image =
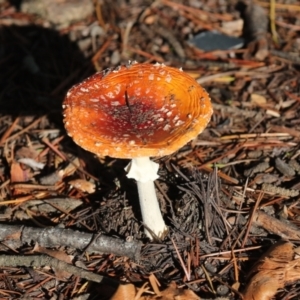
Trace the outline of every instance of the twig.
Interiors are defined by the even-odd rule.
[[[223,256],[227,254],[227,255],[231,255],[233,253],[245,252],[253,250],[256,250],[262,248],[262,246],[252,246],[254,247],[250,247],[241,249],[236,249],[227,251],[223,251],[207,254],[201,255],[201,259],[203,259],[209,257],[219,256],[223,255]],[[224,260],[224,257],[223,258]]]
[[[300,63],[300,59],[297,53],[293,53],[285,52],[277,50],[271,50],[271,54],[280,58],[282,58],[289,61],[290,62],[299,65]]]
[[[2,136],[0,140],[0,145],[2,145],[10,135],[12,133],[20,119],[20,117],[17,117],[11,125]]]
[[[275,18],[276,18],[275,7],[275,0],[270,0],[270,27],[273,39],[276,44],[278,43],[278,35],[276,31]]]
[[[246,232],[241,246],[243,248],[245,245],[247,241],[248,236],[250,231],[254,216],[257,210],[262,199],[263,199],[264,193],[265,192],[261,191],[256,201],[254,206],[253,211],[249,220]]]
[[[241,77],[251,76],[252,80],[254,78],[266,78],[271,76],[271,74],[265,73],[259,73],[257,70],[256,72],[252,71],[240,71],[234,70],[232,71],[228,71],[215,74],[211,75],[204,76],[196,80],[199,84],[203,84],[210,81],[213,81],[221,77],[231,76],[235,76],[236,78]]]
[[[162,57],[155,55],[149,53],[140,49],[139,49],[125,45],[124,48],[129,51],[145,57],[149,59],[149,61],[153,61],[161,63],[165,62],[164,61],[164,59]]]
[[[181,256],[175,243],[172,237],[171,240],[175,249],[176,253],[177,253],[178,257],[183,269],[185,274],[187,278],[187,281],[190,281],[190,274],[187,269]]]
[[[275,8],[278,9],[289,10],[294,12],[296,11],[300,11],[300,7],[297,3],[296,5],[281,3],[275,3]],[[263,7],[270,7],[271,4],[267,2],[259,1],[254,1],[254,2]]]
[[[71,265],[52,257],[45,255],[31,255],[27,256],[11,255],[0,255],[0,267],[37,267],[50,266],[57,270],[64,271],[88,280],[96,282],[102,282],[104,279],[109,282],[116,286],[117,282],[107,277],[90,272],[75,266]]]
[[[99,71],[101,70],[101,67],[98,61],[99,60],[101,56],[108,47],[113,39],[113,36],[110,36],[102,45],[100,48],[92,58],[92,61],[96,70]]]
[[[8,142],[10,140],[14,140],[19,136],[30,130],[30,129],[38,124],[45,116],[42,116],[35,120],[29,125],[18,132],[8,137],[7,137],[5,141],[3,139],[2,143],[4,142]]]
[[[250,134],[238,134],[223,136],[219,139],[224,140],[226,140],[231,139],[229,140],[236,139],[244,139],[264,137],[266,138],[271,137],[288,137],[292,136],[288,133],[254,133]]]
[[[210,275],[207,271],[203,263],[201,266],[201,267],[203,271],[205,274],[205,276],[208,282],[212,292],[213,293],[216,295],[216,292],[213,286],[212,279],[210,276]]]

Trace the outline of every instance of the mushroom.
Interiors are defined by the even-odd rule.
[[[209,121],[212,114],[212,107],[209,96],[205,90],[191,77],[181,70],[160,64],[138,63],[134,62],[127,65],[97,73],[71,88],[67,94],[63,104],[65,128],[74,141],[83,148],[99,156],[109,156],[117,158],[128,158],[132,159],[127,168],[129,178],[133,178],[137,181],[140,205],[146,235],[151,239],[155,237],[162,238],[166,235],[167,229],[160,210],[153,181],[158,178],[158,164],[151,161],[149,157],[159,157],[172,154],[203,131]]]

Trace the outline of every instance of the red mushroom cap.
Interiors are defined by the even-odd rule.
[[[212,114],[212,107],[208,93],[191,77],[180,70],[160,64],[140,64],[136,63],[128,66],[122,66],[113,71],[106,71],[97,73],[71,88],[64,101],[64,121],[67,132],[77,144],[83,148],[100,156],[107,155],[118,158],[129,158],[147,156],[161,156],[171,154],[201,133],[208,123]]]

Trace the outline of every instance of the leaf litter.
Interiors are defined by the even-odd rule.
[[[242,299],[298,299],[300,288],[298,283],[299,207],[299,60],[299,8],[296,1],[227,1],[119,1],[94,1],[94,12],[82,19],[66,17],[62,24],[51,23],[44,14],[21,11],[6,1],[0,1],[1,46],[0,147],[0,194],[1,244],[2,258],[0,288],[1,298],[28,296],[43,299],[93,297],[108,299],[125,284],[136,299]],[[161,209],[171,232],[165,239],[150,243],[144,235],[134,183],[126,178],[123,169],[127,161],[96,157],[79,148],[68,138],[62,125],[61,104],[67,90],[97,70],[114,67],[129,60],[144,62],[158,62],[183,69],[197,80],[210,93],[214,107],[214,115],[208,128],[196,139],[171,156],[160,159],[160,177],[156,183]],[[214,30],[233,36],[244,37],[247,43],[243,48],[205,52],[189,44],[188,40],[200,32]],[[252,17],[258,14],[269,26],[259,26]],[[272,284],[260,285],[271,280]],[[43,254],[35,253],[38,248]]]

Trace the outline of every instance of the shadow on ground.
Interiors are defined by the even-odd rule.
[[[5,26],[0,28],[0,112],[1,116],[11,115],[14,118],[21,116],[33,116],[36,118],[46,114],[56,127],[63,129],[62,118],[62,102],[68,89],[76,83],[87,77],[95,72],[94,68],[89,58],[85,58],[75,43],[70,41],[67,35],[63,36],[53,30],[35,26]],[[105,168],[101,168],[98,160],[91,154],[75,146],[71,139],[65,139],[64,145],[68,151],[75,152],[82,157],[87,157],[87,161],[91,162],[88,169],[97,177],[104,172]],[[103,295],[103,285],[108,296],[114,292],[114,287],[107,287],[104,282],[98,288],[100,289],[99,293]],[[96,193],[91,198],[100,199],[101,191],[100,195]],[[111,180],[112,182],[115,174],[111,174]]]
[[[66,92],[72,85],[93,73],[94,69],[91,63],[82,54],[75,43],[71,42],[67,36],[63,36],[53,30],[35,26],[5,26],[0,29],[0,109],[1,114],[24,115],[37,115],[48,113],[61,113],[61,104]]]

